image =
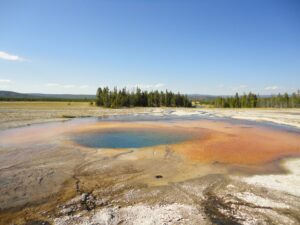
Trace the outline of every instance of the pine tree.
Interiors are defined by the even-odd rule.
[[[110,108],[131,107],[135,106],[152,107],[168,106],[177,107],[175,106],[184,107],[192,107],[191,101],[190,101],[187,96],[182,95],[179,93],[175,94],[172,92],[166,90],[166,92],[150,91],[143,91],[139,88],[136,89],[136,91],[128,92],[125,87],[121,90],[119,90],[115,87],[112,91],[107,87],[103,88],[98,88],[96,95],[96,105]]]

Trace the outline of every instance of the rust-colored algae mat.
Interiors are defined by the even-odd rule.
[[[299,134],[288,132],[282,130],[252,125],[248,126],[223,122],[207,121],[185,121],[183,122],[166,123],[146,122],[111,122],[83,123],[73,124],[66,126],[60,123],[55,124],[13,129],[8,132],[2,132],[1,143],[6,144],[23,145],[21,144],[40,142],[51,140],[63,136],[70,135],[81,132],[86,133],[95,131],[104,133],[109,131],[148,130],[155,132],[165,132],[171,135],[174,133],[180,133],[191,136],[185,141],[171,145],[173,150],[190,160],[210,163],[214,162],[230,164],[261,164],[287,156],[292,156],[300,152],[299,141]]]
[[[287,156],[296,155],[300,153],[299,144],[299,134],[292,133],[260,127],[251,126],[245,127],[238,125],[229,125],[225,123],[193,122],[193,127],[197,126],[203,129],[201,129],[194,131],[200,137],[187,142],[182,143],[174,146],[174,150],[175,150],[189,158],[191,160],[198,160],[202,162],[215,162],[229,164],[240,164],[245,165],[262,164]]]

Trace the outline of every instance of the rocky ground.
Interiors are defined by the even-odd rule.
[[[60,225],[67,224],[173,224],[299,224],[299,209],[300,205],[297,197],[279,192],[273,193],[262,187],[245,185],[245,183],[231,180],[224,176],[218,175],[208,175],[200,178],[183,182],[175,183],[162,187],[124,189],[122,195],[114,199],[107,202],[101,198],[102,195],[98,193],[85,193],[73,199],[62,207],[59,213],[59,217],[54,219],[54,224]]]
[[[199,112],[207,113],[214,116],[221,117],[226,117],[236,119],[249,120],[253,121],[268,122],[292,126],[298,128],[300,128],[300,109],[215,109],[211,108],[213,109],[201,109]]]

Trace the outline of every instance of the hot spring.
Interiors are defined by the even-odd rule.
[[[160,145],[173,144],[181,142],[191,138],[191,137],[185,134],[179,133],[170,133],[153,130],[114,130],[110,131],[86,132],[74,135],[72,139],[79,144],[87,147],[98,148],[140,148]]]

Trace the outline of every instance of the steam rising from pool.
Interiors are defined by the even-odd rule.
[[[114,131],[102,132],[104,131],[83,133],[73,136],[73,140],[74,140],[81,145],[88,147],[97,148],[139,148],[153,146],[178,143],[186,140],[190,138],[188,135],[175,133],[170,133],[157,131],[139,130],[121,131]]]

